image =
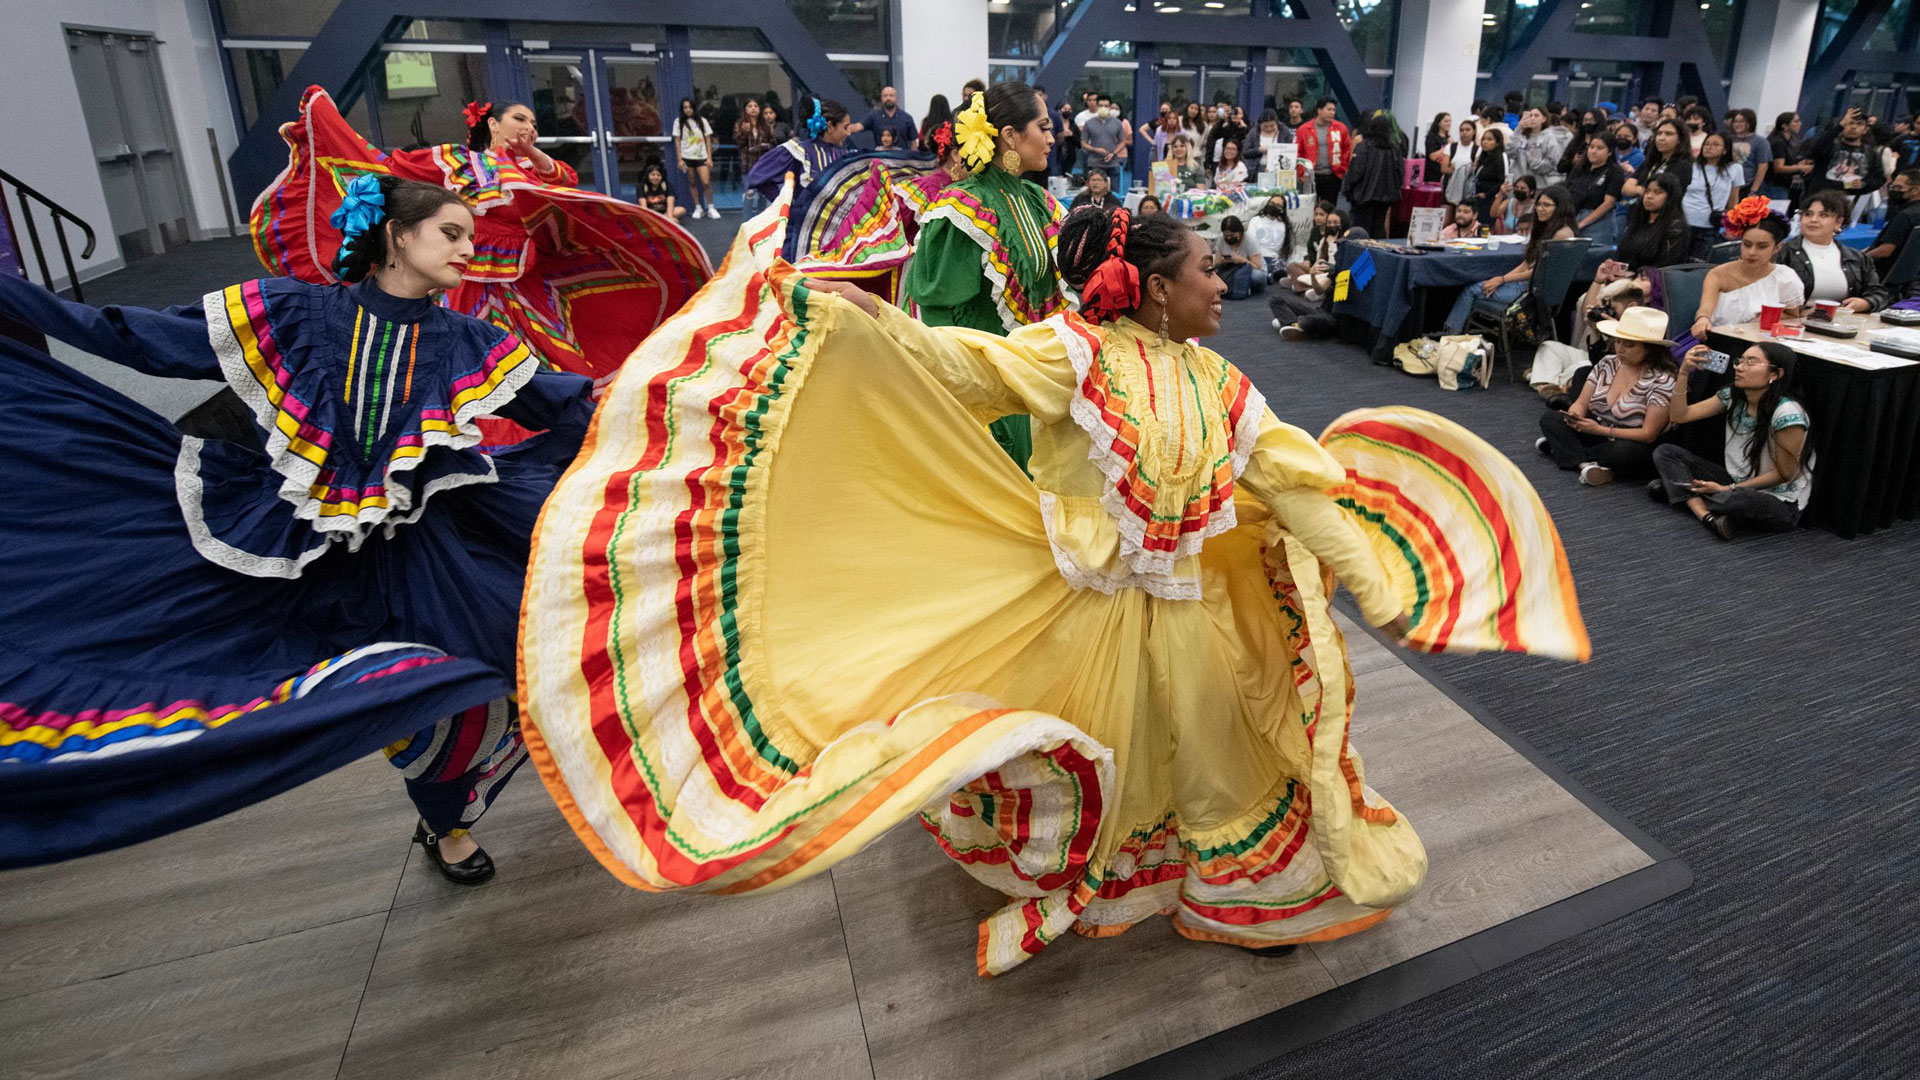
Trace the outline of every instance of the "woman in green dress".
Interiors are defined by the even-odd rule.
[[[968,178],[944,188],[921,216],[914,256],[903,289],[926,324],[961,326],[1002,335],[1067,309],[1068,303],[1053,259],[1063,207],[1046,189],[1022,178],[1020,173],[1045,169],[1054,139],[1043,96],[1022,82],[1003,82],[972,96],[971,104],[956,117],[956,138],[972,172]],[[996,440],[1024,470],[1032,447],[1027,415],[1013,415],[990,425]]]

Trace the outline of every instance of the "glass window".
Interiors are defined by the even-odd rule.
[[[868,112],[879,104],[881,88],[890,83],[890,64],[878,62],[841,62],[837,64],[860,96],[861,101],[844,103],[857,122]]]
[[[648,43],[662,44],[665,39],[664,27],[660,25],[627,24],[560,23],[515,21],[508,23],[508,36],[510,41],[517,43],[528,40],[547,41],[555,45],[604,43],[611,44]]]
[[[1908,20],[1913,17],[1909,0],[1892,0],[1885,14],[1868,38],[1866,45],[1868,49],[1891,51],[1899,49],[1901,32],[1908,24]]]
[[[987,80],[990,85],[1011,81],[1028,82],[1033,78],[1037,69],[1026,65],[1000,64],[990,64],[988,68]],[[957,108],[964,107],[964,103],[957,102],[957,90],[949,95],[950,104]]]
[[[1284,122],[1291,118],[1288,102],[1295,100],[1301,102],[1301,116],[1310,117],[1316,102],[1329,95],[1325,77],[1310,51],[1268,49],[1262,109],[1272,108]]]
[[[789,0],[795,16],[822,46],[832,52],[882,54],[890,52],[883,0]]]
[[[732,28],[692,27],[690,31],[691,48],[699,50],[755,51],[770,51],[770,47],[758,30],[751,28]]]
[[[1843,26],[1857,5],[1857,0],[1824,0],[1820,7],[1819,24],[1816,33],[1816,43],[1814,51],[1816,55],[1824,51]]]
[[[290,3],[285,0],[218,0],[225,36],[233,38],[310,38],[316,35],[338,4],[340,0],[305,0],[299,3]]]
[[[1026,59],[1037,58],[1052,38],[1056,23],[1056,10],[1053,0],[1011,0],[1006,4],[994,3],[988,8],[989,56]]]
[[[480,20],[413,20],[404,36],[408,39],[414,39],[441,42],[476,42],[485,40],[485,26]]]
[[[1483,30],[1479,61],[1479,71],[1492,72],[1506,55],[1509,43],[1517,40],[1539,9],[1539,0],[1487,0],[1482,20]]]
[[[1077,110],[1086,92],[1109,95],[1123,118],[1132,119],[1135,72],[1131,70],[1094,68],[1082,73],[1072,85],[1069,99]]]
[[[1243,46],[1171,44],[1162,46],[1158,51],[1161,60],[1176,59],[1182,62],[1182,66],[1191,67],[1201,65],[1212,67],[1225,67],[1237,62],[1244,64],[1249,58],[1249,50]]]
[[[251,126],[259,119],[262,108],[267,104],[305,52],[299,49],[229,49],[239,94],[239,103],[245,124]],[[369,121],[367,99],[363,93],[345,113],[346,119],[360,133],[371,138],[372,128]],[[457,120],[459,106],[454,106]]]
[[[1581,32],[1620,35],[1637,35],[1644,31],[1643,21],[1650,8],[1635,0],[1580,0],[1580,10],[1573,21],[1573,28]],[[1689,0],[1675,0],[1683,3]]]
[[[487,99],[487,57],[483,54],[435,52],[388,52],[371,73],[368,83],[382,136],[394,146],[420,146],[465,142],[468,131],[461,111],[465,102]]]
[[[1246,16],[1252,13],[1252,0],[1158,0],[1153,5],[1153,10],[1162,14],[1186,14],[1216,16]]]
[[[1390,68],[1393,62],[1392,52],[1398,7],[1397,0],[1338,0],[1337,11],[1341,22],[1347,28],[1364,63],[1369,68]]]

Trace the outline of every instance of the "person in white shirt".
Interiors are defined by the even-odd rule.
[[[1763,306],[1780,307],[1784,316],[1795,316],[1806,301],[1801,281],[1791,268],[1773,262],[1787,234],[1787,224],[1777,215],[1770,214],[1748,226],[1741,234],[1741,251],[1737,260],[1713,267],[1704,278],[1700,303],[1690,331],[1696,339],[1705,340],[1712,327],[1747,323],[1759,318]]]
[[[1269,197],[1261,206],[1258,212],[1247,224],[1247,236],[1259,255],[1267,278],[1270,283],[1284,271],[1288,259],[1292,253],[1291,231],[1283,200]]]

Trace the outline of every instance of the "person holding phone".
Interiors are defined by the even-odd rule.
[[[1813,473],[1809,415],[1801,404],[1785,392],[1795,371],[1796,355],[1780,341],[1751,344],[1733,364],[1733,383],[1706,400],[1690,404],[1680,394],[1668,399],[1668,421],[1674,425],[1721,415],[1726,416],[1723,461],[1716,463],[1673,443],[1655,448],[1652,459],[1660,477],[1647,485],[1648,497],[1672,506],[1683,506],[1721,541],[1730,541],[1739,529],[1781,533],[1795,528],[1810,498]],[[1695,346],[1685,355],[1678,373],[1682,383],[1710,354],[1706,346]]]
[[[1594,365],[1577,397],[1564,413],[1551,409],[1542,414],[1536,449],[1552,456],[1559,468],[1579,471],[1579,482],[1590,487],[1610,484],[1617,473],[1645,475],[1653,471],[1654,443],[1667,427],[1670,402],[1675,393],[1676,373],[1671,351],[1672,342],[1666,338],[1667,313],[1647,306],[1627,308],[1618,320],[1603,320],[1596,328],[1613,341],[1613,351]]]

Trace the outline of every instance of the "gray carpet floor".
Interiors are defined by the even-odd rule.
[[[1459,420],[1515,460],[1538,488],[1565,541],[1595,651],[1591,664],[1575,666],[1507,656],[1434,658],[1441,675],[1678,855],[1698,882],[1679,896],[1331,1037],[1245,1074],[1245,1080],[1300,1077],[1894,1077],[1920,1074],[1920,825],[1920,712],[1913,688],[1920,633],[1913,597],[1920,575],[1920,521],[1848,542],[1816,530],[1721,544],[1685,517],[1648,501],[1637,484],[1585,489],[1532,449],[1540,403],[1530,390],[1497,382],[1491,391],[1458,393],[1369,364],[1356,346],[1279,342],[1258,299],[1229,304],[1215,347],[1255,379],[1279,417],[1314,432],[1351,407],[1402,402]],[[165,305],[259,272],[244,241],[219,241],[139,264],[88,286],[89,301]],[[719,262],[739,217],[687,223]]]

